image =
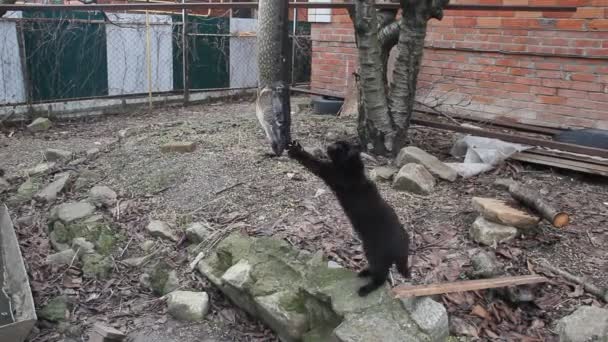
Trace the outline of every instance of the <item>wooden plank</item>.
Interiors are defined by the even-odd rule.
[[[604,166],[608,166],[608,160],[604,158],[600,159],[596,159],[588,155],[574,154],[561,151],[554,150],[550,150],[539,148],[534,148],[524,151],[527,154],[534,154],[539,155],[550,156],[566,160],[571,160]]]
[[[604,158],[608,158],[608,149],[595,148],[579,145],[558,142],[551,140],[539,139],[526,136],[490,131],[483,129],[479,129],[452,124],[412,118],[410,123],[415,124],[458,132],[470,134],[483,137],[499,139],[504,141],[534,146],[539,146],[592,156],[596,156]]]
[[[549,281],[545,277],[537,275],[525,275],[523,276],[517,276],[488,279],[483,279],[462,281],[414,286],[410,285],[403,285],[395,287],[392,291],[395,298],[405,298],[423,296],[429,296],[433,295],[457,292],[462,292],[487,289],[530,284],[542,283]]]
[[[588,163],[584,162],[580,162],[553,157],[533,154],[523,153],[519,152],[511,156],[510,159],[526,162],[542,165],[577,171],[590,174],[594,174],[608,177],[608,167],[606,166]]]

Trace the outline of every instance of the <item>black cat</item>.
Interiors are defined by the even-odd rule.
[[[360,148],[343,141],[337,142],[327,147],[327,153],[330,160],[319,160],[304,150],[298,142],[294,141],[288,145],[288,156],[296,160],[326,183],[334,193],[358,235],[363,243],[363,247],[369,266],[358,273],[359,277],[371,277],[371,282],[361,287],[358,292],[360,296],[365,296],[385,283],[392,265],[396,264],[398,271],[405,277],[409,277],[408,260],[409,238],[392,207],[382,198],[374,183],[365,177],[364,166],[360,156]]]

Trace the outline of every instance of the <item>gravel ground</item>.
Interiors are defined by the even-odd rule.
[[[9,178],[17,177],[23,169],[38,163],[45,148],[61,148],[78,151],[105,146],[116,139],[121,130],[127,129],[125,138],[97,159],[79,166],[77,171],[94,173],[96,183],[110,186],[118,192],[122,201],[131,201],[135,208],[120,218],[134,246],[145,238],[144,229],[148,219],[164,219],[180,227],[191,221],[205,220],[220,228],[239,220],[241,229],[252,235],[271,235],[285,239],[294,245],[310,251],[322,250],[332,259],[352,269],[364,266],[361,248],[337,202],[322,182],[285,157],[269,158],[263,134],[256,121],[252,101],[227,103],[221,102],[181,108],[164,108],[145,113],[58,124],[48,132],[31,134],[18,127],[5,128],[0,135],[0,166],[6,170]],[[476,216],[470,204],[473,196],[508,198],[508,194],[494,188],[492,184],[496,178],[511,177],[542,192],[549,201],[556,203],[572,215],[572,224],[563,230],[557,230],[543,223],[538,236],[519,239],[497,250],[508,274],[528,274],[531,260],[546,258],[554,265],[586,277],[600,286],[608,286],[608,188],[605,180],[512,162],[508,162],[490,173],[453,183],[439,182],[432,195],[416,196],[394,191],[389,184],[379,184],[380,191],[394,207],[413,236],[413,283],[429,283],[462,278],[470,267],[469,256],[478,246],[469,239],[468,230]],[[231,305],[204,280],[189,275],[186,268],[188,258],[184,246],[169,246],[167,255],[182,271],[181,278],[191,286],[209,291],[214,303],[208,320],[201,327],[183,326],[167,318],[162,305],[131,315],[128,320],[116,317],[116,307],[104,308],[98,312],[86,311],[88,323],[102,317],[131,332],[135,341],[267,341],[275,338],[267,329]],[[572,311],[582,303],[601,305],[592,297],[577,290],[572,284],[557,281],[538,290],[537,297],[553,304],[541,308],[531,305],[511,309],[521,318],[516,325],[518,333],[550,341],[556,339],[551,330],[554,320]],[[307,148],[322,147],[337,138],[355,139],[356,119],[313,115],[305,108],[293,117],[293,135]],[[422,127],[411,127],[411,142],[444,160],[453,160],[448,153],[454,138],[453,133]],[[471,316],[471,306],[477,303],[491,305],[486,298],[475,297],[471,303],[444,296],[443,300],[451,314],[477,326],[480,318]],[[194,153],[166,154],[159,151],[159,145],[174,140],[195,141],[198,146]],[[15,218],[36,212],[40,228],[45,224],[44,208],[27,205],[9,208]],[[36,271],[48,250],[48,245],[36,253],[24,252],[28,266]],[[51,295],[64,291],[60,284],[35,292],[37,305],[43,304]],[[42,325],[36,341],[58,335],[56,328]],[[484,329],[498,332],[508,328],[502,323],[479,328],[480,337],[488,336]],[[28,247],[32,227],[22,227],[23,248]],[[117,283],[135,288],[136,276]],[[306,102],[307,98],[295,98],[293,108]],[[134,299],[134,303],[149,301],[154,298],[145,296]],[[75,191],[61,200],[83,197]],[[379,157],[376,163],[368,162],[370,168],[386,161]],[[141,332],[153,334],[147,339],[142,339]],[[395,274],[396,283],[403,281]]]

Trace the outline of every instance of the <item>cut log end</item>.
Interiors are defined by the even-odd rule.
[[[568,213],[560,212],[554,216],[553,221],[552,223],[554,227],[558,228],[562,228],[569,224],[570,220]]]

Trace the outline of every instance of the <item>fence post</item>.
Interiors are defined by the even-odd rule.
[[[292,45],[291,66],[291,82],[292,86],[295,86],[296,82],[295,75],[295,69],[296,47],[296,38],[297,30],[296,32],[298,19],[297,20],[298,11],[296,7],[294,7],[293,12],[293,20],[292,41]],[[295,3],[298,0],[294,0]]]
[[[32,105],[33,101],[33,91],[28,68],[26,52],[25,46],[24,23],[24,19],[22,18],[16,22],[17,38],[21,68],[24,90],[25,99],[28,109],[31,115],[33,109]]]
[[[184,105],[188,104],[190,95],[189,88],[189,77],[188,66],[189,60],[188,55],[189,51],[188,44],[188,13],[186,9],[182,9],[182,63],[183,89]]]

